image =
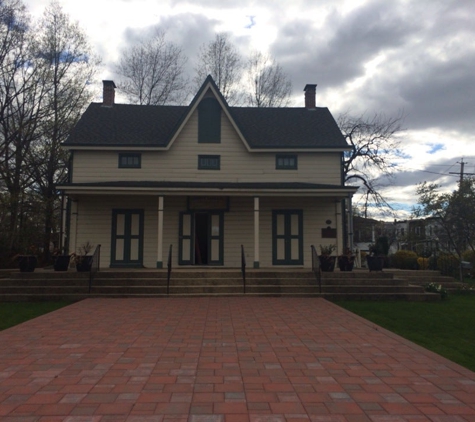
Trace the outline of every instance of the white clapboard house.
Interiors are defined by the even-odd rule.
[[[305,107],[275,108],[230,107],[209,75],[188,106],[158,106],[115,104],[115,82],[104,81],[103,103],[91,103],[63,146],[71,153],[69,182],[59,186],[69,202],[66,235],[69,252],[73,252],[87,242],[101,246],[101,267],[133,267],[160,268],[166,264],[169,250],[172,244],[173,267],[206,266],[240,267],[242,245],[248,265],[256,268],[311,267],[311,245],[334,244],[341,253],[344,244],[342,200],[351,198],[357,188],[345,186],[342,177],[342,156],[349,148],[329,110],[315,105],[316,84],[305,86]]]

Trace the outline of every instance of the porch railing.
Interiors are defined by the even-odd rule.
[[[88,292],[91,293],[93,281],[95,274],[99,271],[100,265],[100,250],[101,246],[99,243],[96,247],[91,259],[91,265],[89,273],[89,283]]]
[[[315,245],[311,245],[312,263],[312,270],[315,276],[318,283],[319,289],[319,293],[321,294],[322,292],[321,279],[321,271],[319,258],[316,250],[314,246]]]
[[[169,295],[170,285],[170,281],[172,269],[172,244],[170,244],[168,257],[167,264],[167,269],[168,267],[167,274],[167,295]]]
[[[246,294],[246,261],[244,249],[243,245],[241,245],[241,270],[243,281],[243,293]]]

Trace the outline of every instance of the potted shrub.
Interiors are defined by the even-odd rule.
[[[18,255],[14,258],[17,260],[20,272],[34,272],[35,269],[38,261],[36,255]]]
[[[321,271],[328,272],[332,272],[334,269],[336,260],[336,256],[332,256],[331,254],[335,251],[336,247],[335,245],[331,244],[330,245],[320,246],[321,255],[319,255],[319,258]]]
[[[388,241],[386,237],[380,237],[374,245],[370,245],[369,253],[366,257],[368,267],[370,271],[382,271],[383,269],[385,256],[386,256],[389,249]]]
[[[13,261],[17,262],[20,272],[34,272],[37,265],[38,261],[35,251],[35,247],[33,246],[28,249],[30,253],[22,254],[18,254],[13,257]]]
[[[79,248],[77,253],[73,255],[76,268],[77,272],[86,272],[91,270],[93,256],[88,254],[93,250],[93,244],[87,242]]]
[[[73,255],[63,254],[59,254],[59,250],[58,252],[57,250],[53,256],[54,262],[53,267],[55,271],[68,271],[70,264],[72,256]]]
[[[352,271],[354,266],[355,256],[349,248],[346,248],[344,254],[339,256],[338,257],[338,265],[340,269],[340,271]]]

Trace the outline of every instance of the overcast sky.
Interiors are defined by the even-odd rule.
[[[463,156],[466,173],[475,173],[475,0],[291,0],[192,0],[62,0],[61,4],[73,20],[77,20],[88,35],[96,51],[102,57],[103,67],[98,79],[114,79],[113,64],[120,56],[120,50],[156,28],[166,31],[168,40],[180,45],[189,59],[188,66],[191,72],[200,46],[212,40],[217,32],[226,32],[245,57],[252,49],[271,53],[290,77],[293,88],[293,106],[303,106],[303,88],[308,83],[317,83],[317,106],[327,106],[336,119],[340,113],[348,112],[352,115],[382,113],[390,117],[404,113],[404,132],[400,134],[404,156],[397,164],[397,173],[391,185],[384,189],[384,193],[397,211],[397,219],[406,217],[415,201],[416,184],[422,181],[436,182],[452,190],[457,180],[461,161]],[[24,0],[34,17],[42,14],[47,0]]]

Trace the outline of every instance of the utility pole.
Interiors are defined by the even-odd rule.
[[[460,169],[460,173],[452,172],[448,173],[451,174],[459,174],[460,176],[459,183],[462,184],[464,177],[464,175],[466,175],[470,176],[475,175],[475,173],[464,173],[464,165],[468,163],[467,162],[463,162],[463,156],[461,162],[456,162],[461,165]]]

